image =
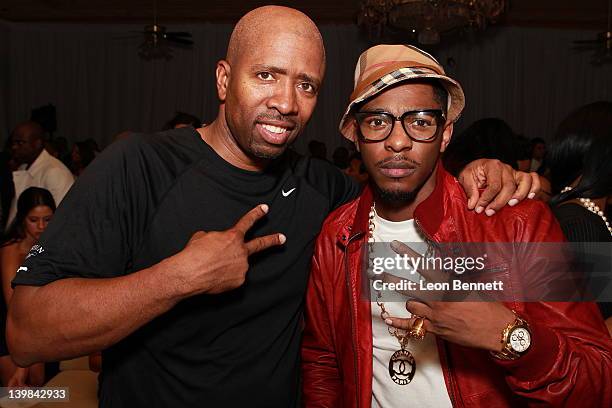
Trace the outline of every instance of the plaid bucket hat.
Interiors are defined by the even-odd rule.
[[[354,89],[350,97],[349,104],[340,122],[339,129],[343,136],[354,142],[356,135],[355,123],[350,117],[354,106],[373,97],[385,89],[398,83],[409,80],[429,78],[437,79],[448,92],[447,119],[454,123],[459,117],[465,105],[465,97],[460,84],[455,80],[447,76],[443,68],[435,58],[426,52],[410,45],[378,45],[368,49],[361,54],[356,65],[354,83]]]

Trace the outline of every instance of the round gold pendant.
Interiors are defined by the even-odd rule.
[[[394,382],[399,385],[408,385],[412,380],[416,371],[416,363],[414,358],[410,352],[404,349],[399,349],[391,357],[389,361],[389,374]]]

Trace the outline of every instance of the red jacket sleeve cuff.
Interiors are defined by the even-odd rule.
[[[515,360],[502,360],[492,357],[495,362],[506,369],[512,377],[519,381],[535,381],[540,379],[548,373],[549,373],[558,359],[557,357],[560,352],[561,345],[555,331],[546,326],[534,324],[529,326],[532,337],[532,342],[529,350],[522,356]]]

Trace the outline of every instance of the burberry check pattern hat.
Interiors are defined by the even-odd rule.
[[[454,123],[459,117],[465,105],[465,97],[460,84],[446,75],[444,69],[436,59],[426,52],[410,45],[378,45],[368,49],[360,55],[355,71],[354,89],[351,95],[349,104],[341,120],[339,129],[343,136],[352,141],[356,138],[355,122],[351,118],[352,110],[356,105],[373,97],[385,89],[398,83],[409,80],[428,78],[438,79],[448,93],[447,119]]]

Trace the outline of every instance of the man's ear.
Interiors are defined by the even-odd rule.
[[[221,102],[224,102],[226,98],[228,83],[230,75],[231,68],[229,64],[226,60],[221,60],[217,62],[216,73],[216,84],[217,88],[218,96]]]
[[[451,124],[447,125],[443,132],[442,137],[442,142],[440,148],[440,153],[443,153],[446,149],[448,145],[450,142],[453,132],[453,123],[449,123]]]
[[[353,136],[353,142],[355,146],[357,152],[360,152],[360,148],[359,139],[357,135],[357,121],[353,116],[350,120],[349,130],[348,130]]]

